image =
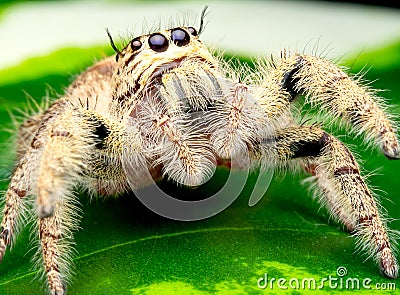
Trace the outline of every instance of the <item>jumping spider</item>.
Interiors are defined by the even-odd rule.
[[[241,157],[245,152],[250,158],[250,165],[272,165],[286,167],[291,163],[295,163],[311,173],[321,194],[320,200],[345,227],[354,234],[359,244],[376,260],[383,275],[396,279],[398,272],[398,266],[385,222],[352,154],[343,143],[317,126],[297,125],[290,105],[302,94],[312,107],[318,108],[332,119],[339,119],[377,145],[388,159],[399,159],[399,144],[393,124],[385,113],[383,104],[373,92],[329,61],[312,55],[282,53],[280,59],[269,63],[260,61],[258,68],[241,81],[237,79],[240,75],[212,54],[199,38],[203,28],[203,12],[199,31],[192,27],[178,27],[134,38],[120,51],[109,36],[116,55],[100,61],[85,71],[68,87],[63,97],[53,102],[48,108],[26,120],[18,130],[17,163],[6,194],[0,231],[0,260],[15,238],[15,233],[24,223],[24,215],[36,215],[39,245],[50,294],[65,294],[68,270],[71,263],[72,233],[77,227],[75,205],[78,201],[72,190],[77,187],[83,187],[96,194],[104,196],[123,193],[144,185],[141,181],[141,171],[149,169],[154,179],[168,177],[188,186],[195,186],[208,177],[219,163],[228,164],[232,157]],[[29,200],[36,199],[36,214],[28,211]],[[133,168],[126,169],[127,162]]]

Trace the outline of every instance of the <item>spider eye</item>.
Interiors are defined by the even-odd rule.
[[[167,50],[169,43],[169,42],[165,36],[159,33],[156,33],[150,36],[148,42],[151,49],[157,52],[162,52]]]
[[[190,41],[190,37],[188,33],[182,29],[178,28],[174,29],[173,28],[171,35],[172,41],[178,46],[183,46],[187,45]]]
[[[188,27],[188,30],[191,35],[196,36],[198,35],[198,33],[196,29],[192,27]]]
[[[138,39],[133,39],[131,42],[131,49],[134,51],[136,51],[140,49],[142,45],[142,42]]]

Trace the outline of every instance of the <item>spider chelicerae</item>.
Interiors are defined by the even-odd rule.
[[[207,180],[219,164],[230,165],[230,160],[247,157],[249,161],[240,162],[243,167],[285,167],[296,165],[311,173],[321,202],[356,238],[359,245],[375,259],[383,275],[393,279],[397,277],[398,267],[384,218],[378,209],[378,204],[360,173],[360,169],[349,149],[336,138],[315,125],[298,124],[291,107],[299,95],[329,118],[339,120],[380,148],[388,159],[399,159],[399,145],[393,123],[385,112],[385,106],[375,93],[330,61],[313,55],[283,52],[278,60],[266,62],[260,61],[255,70],[234,69],[210,52],[199,38],[203,29],[204,9],[199,30],[192,27],[177,27],[134,38],[121,50],[117,48],[109,34],[111,44],[117,54],[98,62],[78,76],[61,97],[44,110],[25,120],[19,128],[17,147],[17,163],[6,194],[0,233],[0,260],[14,239],[16,231],[23,225],[27,214],[37,216],[37,228],[39,247],[50,294],[65,294],[71,260],[72,234],[77,228],[77,199],[73,192],[76,187],[82,187],[100,196],[115,195],[149,185],[142,177],[147,170],[155,180],[167,177],[186,186],[196,186]],[[32,199],[36,199],[33,213],[29,204]]]

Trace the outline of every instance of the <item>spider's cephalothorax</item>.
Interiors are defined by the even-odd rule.
[[[82,73],[66,91],[64,96],[52,103],[50,107],[25,121],[19,129],[17,164],[6,194],[0,233],[0,260],[15,237],[15,233],[25,222],[24,215],[36,216],[40,255],[51,294],[64,294],[71,261],[72,231],[76,230],[76,197],[72,191],[77,187],[83,187],[101,196],[117,194],[146,185],[142,180],[143,171],[149,170],[154,178],[168,177],[184,185],[196,186],[207,180],[219,163],[229,163],[230,159],[249,155],[250,160],[242,165],[273,165],[285,167],[292,163],[299,165],[314,176],[322,204],[355,235],[360,245],[376,260],[382,273],[389,278],[397,278],[398,266],[388,235],[385,222],[352,154],[339,140],[316,126],[298,125],[289,108],[298,95],[304,95],[307,102],[333,118],[346,122],[380,148],[389,159],[399,159],[399,145],[393,125],[383,110],[383,105],[374,94],[329,61],[312,55],[283,53],[280,59],[269,65],[260,63],[254,73],[241,82],[229,77],[241,76],[212,55],[200,40],[198,32],[193,27],[177,27],[132,39],[121,51],[110,40],[117,56],[104,59]],[[28,205],[32,199],[36,199],[34,212]]]

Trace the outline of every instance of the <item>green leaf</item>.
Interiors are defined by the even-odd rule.
[[[75,273],[68,291],[72,294],[260,294],[257,281],[267,273],[269,278],[299,279],[314,278],[318,283],[329,276],[338,278],[337,269],[342,266],[349,272],[345,278],[372,279],[371,287],[375,288],[376,283],[394,283],[379,274],[378,267],[359,253],[354,254],[354,240],[338,225],[329,220],[329,215],[312,199],[305,186],[300,184],[305,175],[277,176],[264,197],[255,207],[249,207],[247,203],[257,176],[252,173],[241,195],[228,209],[209,219],[193,222],[181,222],[165,219],[148,210],[134,195],[125,195],[118,199],[90,202],[85,194],[79,195],[84,213],[80,224],[82,229],[75,235],[78,253],[75,259]],[[11,127],[11,121],[5,109],[21,108],[26,102],[24,91],[39,100],[46,95],[47,84],[58,94],[71,82],[70,75],[78,73],[78,69],[83,69],[102,54],[98,49],[64,49],[48,56],[29,60],[16,67],[0,72],[0,101],[5,108],[0,109],[1,125]],[[8,250],[0,267],[0,294],[43,294],[43,282],[35,279],[36,270],[32,270],[30,260],[33,253],[29,245],[29,226],[21,232],[13,251]],[[391,218],[400,219],[400,185],[397,174],[399,163],[395,161],[388,161],[377,152],[366,148],[363,144],[349,136],[340,137],[353,146],[363,161],[366,174],[380,167],[379,176],[371,176],[370,183],[388,192],[381,202]],[[400,59],[390,59],[390,62],[378,62],[368,73],[366,78],[371,80],[379,78],[374,87],[391,90],[381,94],[399,111],[400,87],[398,81],[400,74]],[[356,63],[349,62],[355,72],[362,68],[364,61],[373,60],[378,53],[380,58],[397,56],[400,48],[399,44],[361,56]],[[212,187],[208,186],[199,191],[180,189],[179,193],[185,195],[202,194],[209,190],[222,186],[229,172],[223,169],[218,169]],[[8,177],[12,169],[10,148],[1,149],[2,177]],[[318,294],[341,292],[349,293],[354,291],[337,288],[332,291],[325,282],[325,288],[312,292]],[[275,281],[272,291],[269,286],[264,292],[280,294],[298,290],[279,290]],[[400,222],[394,221],[389,224],[392,229],[400,230]],[[76,62],[63,65],[65,58],[75,58]],[[370,290],[361,289],[357,294],[369,294]],[[1,142],[6,142],[7,135],[1,134]],[[333,133],[345,135],[345,131],[340,129]],[[171,189],[168,183],[163,183],[164,189]]]

